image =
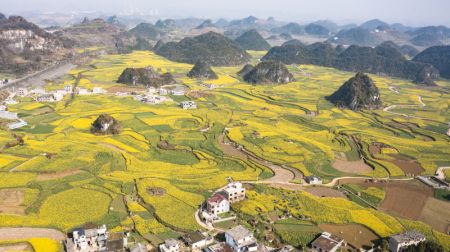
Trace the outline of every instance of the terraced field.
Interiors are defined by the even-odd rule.
[[[215,89],[206,89],[200,81],[190,79],[184,76],[193,66],[171,62],[149,52],[135,52],[127,55],[104,55],[87,65],[73,70],[63,79],[49,84],[47,89],[52,90],[77,82],[78,87],[101,87],[110,90],[110,94],[68,97],[56,104],[38,103],[27,98],[9,108],[29,123],[28,127],[12,132],[0,130],[0,189],[8,189],[8,193],[23,198],[22,205],[14,214],[6,212],[0,213],[0,226],[28,226],[51,227],[64,231],[88,223],[105,223],[114,230],[133,229],[149,240],[174,235],[178,232],[199,229],[193,216],[199,204],[216,189],[226,184],[228,178],[249,181],[268,179],[274,174],[264,163],[237,155],[227,155],[219,141],[224,132],[227,140],[243,147],[254,156],[277,165],[290,167],[305,175],[316,174],[328,181],[343,176],[404,177],[410,173],[396,161],[406,159],[422,168],[422,174],[433,174],[438,167],[450,163],[449,138],[445,134],[450,116],[448,112],[450,82],[440,82],[440,88],[422,89],[404,80],[372,76],[380,90],[385,105],[420,105],[417,94],[426,106],[406,108],[397,106],[389,111],[378,110],[355,112],[335,108],[324,99],[354,74],[316,66],[289,66],[297,81],[286,85],[251,85],[243,83],[235,74],[241,67],[223,67],[214,69],[221,78],[206,83],[222,85]],[[185,97],[173,97],[175,101],[195,100],[199,107],[195,110],[183,110],[174,102],[157,105],[147,105],[127,97],[114,96],[115,91],[130,89],[115,82],[125,67],[144,67],[150,65],[162,72],[172,72],[180,84],[186,85],[192,92]],[[344,199],[318,198],[302,191],[294,196],[298,203],[291,211],[304,212],[308,202],[313,202],[321,209],[337,209],[345,218],[339,220],[325,213],[316,223],[357,223],[367,226],[379,236],[386,236],[406,228],[396,219],[386,214],[359,206]],[[123,125],[123,132],[115,136],[95,136],[90,133],[90,125],[100,113],[109,113]],[[247,202],[239,209],[248,214],[254,214],[256,203]],[[336,162],[361,162],[350,169],[336,169]],[[450,247],[450,240],[433,231],[431,236]],[[376,152],[370,150],[374,143],[384,143]],[[312,216],[317,208],[307,208],[307,213]],[[392,92],[389,88],[394,84],[399,93]],[[71,210],[60,211],[62,203]],[[170,144],[171,148],[163,148],[161,143]],[[130,218],[129,212],[138,213]]]

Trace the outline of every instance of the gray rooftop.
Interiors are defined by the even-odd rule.
[[[232,237],[233,239],[237,241],[242,239],[248,236],[252,236],[254,234],[247,229],[241,225],[238,226],[234,227],[226,231],[226,233]]]
[[[391,236],[390,238],[395,240],[399,243],[407,242],[413,240],[425,240],[425,236],[421,233],[415,230],[411,230],[413,231],[409,231],[395,235]]]

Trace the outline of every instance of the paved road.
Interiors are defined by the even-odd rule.
[[[43,86],[46,84],[46,80],[50,80],[55,79],[62,76],[68,72],[76,67],[76,65],[69,63],[62,63],[64,64],[55,65],[43,70],[28,75],[16,80],[12,80],[7,84],[0,87],[0,89],[15,87]]]
[[[47,238],[55,240],[60,241],[65,239],[65,235],[60,231],[55,229],[43,228],[19,227],[21,228],[0,228],[0,241],[5,240],[3,241],[10,240],[17,240],[35,238]]]

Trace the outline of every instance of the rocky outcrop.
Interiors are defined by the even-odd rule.
[[[91,133],[98,135],[105,135],[114,134],[112,135],[119,134],[121,131],[121,126],[117,120],[111,116],[107,114],[101,114],[93,123],[91,127]]]
[[[200,61],[198,61],[194,66],[191,71],[186,75],[191,78],[206,79],[210,80],[214,79],[218,79],[218,77],[217,75],[206,62]]]
[[[145,68],[127,68],[123,71],[118,80],[118,83],[121,83],[135,86],[136,85],[141,85],[148,86],[159,87],[163,85],[175,84],[176,81],[170,73],[166,73],[161,75],[155,71],[152,67],[147,67]]]
[[[246,75],[248,73],[254,69],[254,66],[250,64],[246,64],[237,74],[242,77]]]
[[[259,34],[257,30],[253,29],[242,34],[242,35],[235,39],[235,41],[239,46],[245,50],[263,51],[268,50],[271,48],[270,44]]]
[[[170,42],[160,45],[155,49],[155,53],[168,59],[173,61],[194,64],[199,61],[203,61],[212,66],[231,66],[240,65],[246,63],[250,60],[250,55],[241,48],[233,41],[220,34],[213,32],[209,32],[205,34],[190,38],[191,37],[185,38],[179,42]]]
[[[2,18],[0,21],[0,70],[20,74],[30,71],[34,71],[39,69],[44,65],[48,64],[47,60],[52,60],[58,57],[57,53],[63,50],[63,43],[59,38],[49,33],[30,22],[19,16],[12,16],[8,18]]]
[[[425,63],[433,65],[434,67],[438,69],[441,76],[445,78],[450,79],[450,46],[435,46],[427,49],[422,52],[416,56],[413,60],[413,61]]]
[[[344,71],[361,72],[366,72],[376,74],[385,75],[412,80],[420,84],[429,85],[433,85],[433,81],[439,77],[439,72],[432,65],[407,60],[396,48],[388,43],[384,43],[375,48],[369,47],[351,46],[341,52],[341,49],[332,47],[329,43],[317,43],[310,45],[294,42],[288,42],[279,47],[272,48],[261,60],[273,60],[280,61],[286,64],[310,64],[336,68]]]
[[[246,74],[245,74],[243,78],[246,82],[254,84],[272,83],[277,84],[281,84],[288,83],[294,81],[293,75],[289,72],[287,68],[283,63],[275,61],[267,61],[260,63],[250,71]]]
[[[141,23],[134,27],[133,29],[129,30],[129,34],[136,37],[151,40],[157,41],[161,39],[165,34],[165,32],[161,30],[152,24],[148,23]]]
[[[370,109],[376,109],[381,107],[382,103],[378,89],[372,80],[368,75],[361,73],[357,73],[355,77],[353,77],[346,82],[334,93],[330,96],[325,98],[338,107],[343,108],[348,108],[353,110]]]

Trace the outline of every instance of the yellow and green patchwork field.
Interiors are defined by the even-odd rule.
[[[0,212],[0,226],[29,226],[50,227],[66,231],[87,223],[106,224],[115,230],[131,229],[134,225],[140,234],[165,237],[171,232],[199,229],[193,215],[199,205],[216,189],[226,184],[228,176],[235,180],[250,181],[266,179],[273,175],[269,169],[249,159],[242,159],[225,154],[219,142],[221,135],[264,160],[294,168],[306,175],[314,174],[323,177],[326,183],[334,178],[347,176],[402,177],[412,174],[433,174],[438,167],[450,164],[449,138],[445,135],[450,117],[448,110],[450,95],[445,90],[450,86],[450,82],[440,82],[441,88],[425,89],[403,80],[371,75],[379,89],[385,106],[396,105],[392,109],[355,112],[336,108],[324,99],[354,74],[316,66],[289,66],[290,71],[295,75],[296,81],[285,85],[252,85],[244,83],[237,75],[240,67],[214,67],[220,78],[206,83],[220,85],[214,89],[204,88],[203,82],[187,78],[186,74],[192,65],[171,62],[150,52],[137,51],[130,54],[101,56],[89,64],[71,71],[63,80],[50,83],[48,89],[56,89],[75,82],[76,76],[81,75],[78,86],[87,88],[102,87],[110,92],[103,95],[75,96],[72,101],[68,96],[62,101],[52,104],[37,103],[29,99],[9,107],[30,125],[13,132],[0,131],[0,187],[21,190],[29,188],[37,192],[33,198],[24,202],[26,210],[22,215]],[[363,207],[344,199],[317,198],[305,192],[291,194],[294,204],[288,208],[295,213],[307,216],[317,223],[356,223],[366,226],[380,236],[390,235],[406,228],[399,220],[384,213]],[[171,72],[180,84],[186,85],[192,92],[184,97],[172,97],[175,102],[153,105],[144,104],[129,97],[114,96],[116,90],[129,90],[127,86],[115,82],[125,67],[141,67],[152,66],[162,73]],[[251,193],[248,200],[237,208],[247,215],[254,215],[257,209],[267,213],[281,204],[276,196]],[[108,113],[119,121],[124,130],[116,136],[97,136],[90,133],[91,124],[101,113]],[[176,103],[184,100],[195,100],[198,106],[197,110],[183,110]],[[383,200],[384,192],[370,187],[364,193]],[[124,201],[125,195],[134,195],[133,200]],[[161,191],[161,195],[152,195],[153,188]],[[263,54],[252,52],[255,60]],[[394,85],[399,94],[390,90]],[[132,89],[140,92],[145,88]],[[137,214],[130,217],[129,211]]]

